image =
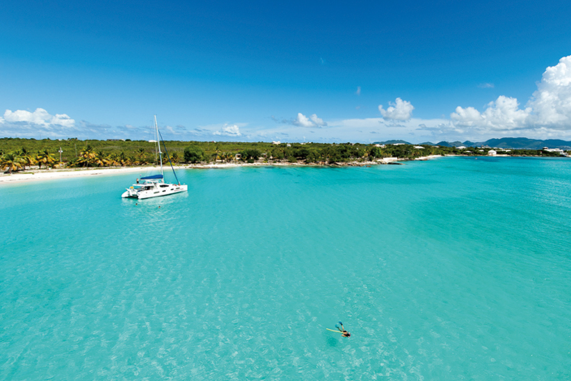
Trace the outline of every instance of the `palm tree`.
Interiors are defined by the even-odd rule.
[[[117,154],[116,160],[119,165],[123,166],[127,166],[131,164],[131,162],[129,158],[127,157],[123,151],[122,150],[118,156]]]
[[[174,152],[171,156],[171,158],[172,162],[176,164],[180,159],[177,152]]]
[[[9,153],[11,154],[6,154],[1,157],[0,159],[0,163],[2,170],[6,170],[10,173],[11,173],[18,170],[22,168],[22,159],[17,155],[13,153]]]
[[[83,156],[79,156],[75,162],[74,161],[73,166],[78,167],[88,167],[92,164],[90,159],[86,158]]]
[[[145,149],[143,148],[139,148],[135,153],[135,155],[137,159],[138,164],[147,164],[148,161]]]
[[[22,163],[25,171],[26,167],[26,166],[30,166],[30,167],[35,164],[37,162],[35,158],[24,148],[22,148],[19,154],[19,155],[22,160]]]
[[[42,164],[49,168],[54,166],[56,161],[52,154],[51,155],[47,149],[42,152],[39,152],[36,158],[40,168]]]
[[[224,152],[226,153],[222,153],[221,158],[223,160],[227,162],[230,162],[234,160],[235,156],[233,153],[229,152]]]
[[[95,153],[93,149],[90,145],[87,145],[84,149],[80,151],[79,155],[86,158],[91,157],[91,158],[95,157]]]
[[[140,165],[140,163],[136,157],[134,156],[129,156],[127,160],[131,163],[130,164],[135,166]]]
[[[80,151],[78,159],[75,161],[74,166],[79,167],[88,167],[96,165],[95,163],[97,155],[94,151],[92,147],[88,144],[85,148]]]
[[[119,161],[118,156],[117,154],[110,154],[106,156],[106,160],[107,160],[109,166],[116,166],[120,165]]]
[[[102,151],[98,151],[93,160],[93,164],[96,166],[100,167],[104,167],[109,165],[109,162],[106,157],[103,153]]]

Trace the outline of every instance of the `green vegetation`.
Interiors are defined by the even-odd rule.
[[[197,146],[193,145],[186,148],[185,147],[184,154],[184,160],[187,162],[193,163],[197,163],[203,161],[206,157],[205,153],[204,153],[203,149]]]
[[[261,142],[256,143],[238,142],[226,142],[166,141],[172,162],[199,163],[240,161],[252,163],[260,160],[267,163],[283,162],[317,164],[331,164],[353,162],[366,162],[387,157],[397,157],[404,160],[417,158],[422,156],[437,155],[487,156],[490,148],[482,148],[470,147],[464,150],[453,147],[422,145],[422,150],[410,144],[389,145],[359,144],[346,143],[342,144],[306,143],[276,144]],[[152,165],[157,164],[157,156],[155,150],[155,143],[144,141],[110,141],[69,139],[65,140],[4,138],[0,140],[0,164],[3,171],[20,171],[35,166],[42,168],[67,167],[110,167]],[[498,153],[514,156],[548,156],[557,157],[560,153],[538,150],[519,149],[506,152],[498,149]],[[60,147],[62,151],[60,163]]]

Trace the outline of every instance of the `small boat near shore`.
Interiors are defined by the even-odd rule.
[[[188,190],[188,186],[180,183],[172,165],[168,152],[158,129],[157,119],[155,115],[155,128],[157,139],[157,152],[160,158],[161,174],[143,177],[139,179],[122,194],[122,198],[131,198],[144,199],[165,196],[178,193],[185,192]],[[166,183],[164,181],[164,175],[161,145],[161,140],[162,142],[170,164],[177,182],[176,184]]]

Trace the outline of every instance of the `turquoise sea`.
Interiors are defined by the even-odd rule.
[[[138,202],[119,198],[138,174],[81,178],[0,186],[0,380],[455,380],[571,380],[571,159],[504,158],[445,158],[427,162],[409,162],[405,165],[352,168],[274,168],[270,167],[177,171],[182,181],[189,185],[189,193]],[[340,319],[352,335],[349,339],[329,331]]]

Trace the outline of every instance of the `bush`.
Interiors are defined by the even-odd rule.
[[[319,161],[320,159],[319,155],[318,153],[314,151],[310,151],[308,155],[307,154],[306,162],[309,163],[315,163]]]
[[[258,160],[259,157],[262,156],[260,151],[256,149],[249,149],[239,152],[241,156],[241,160],[245,161],[249,161],[250,159],[255,160],[253,161]]]
[[[285,156],[283,151],[282,149],[274,148],[271,152],[271,156],[276,160],[280,160],[284,159]]]
[[[196,163],[201,161],[204,159],[205,155],[204,151],[199,147],[197,146],[190,146],[185,148],[184,153],[184,158],[185,162]]]
[[[298,148],[300,149],[295,149],[293,152],[293,156],[301,160],[305,160],[309,156],[310,152],[308,149],[304,148]]]
[[[373,147],[370,152],[369,155],[370,157],[375,158],[379,158],[383,157],[383,153],[381,149],[378,147]]]

